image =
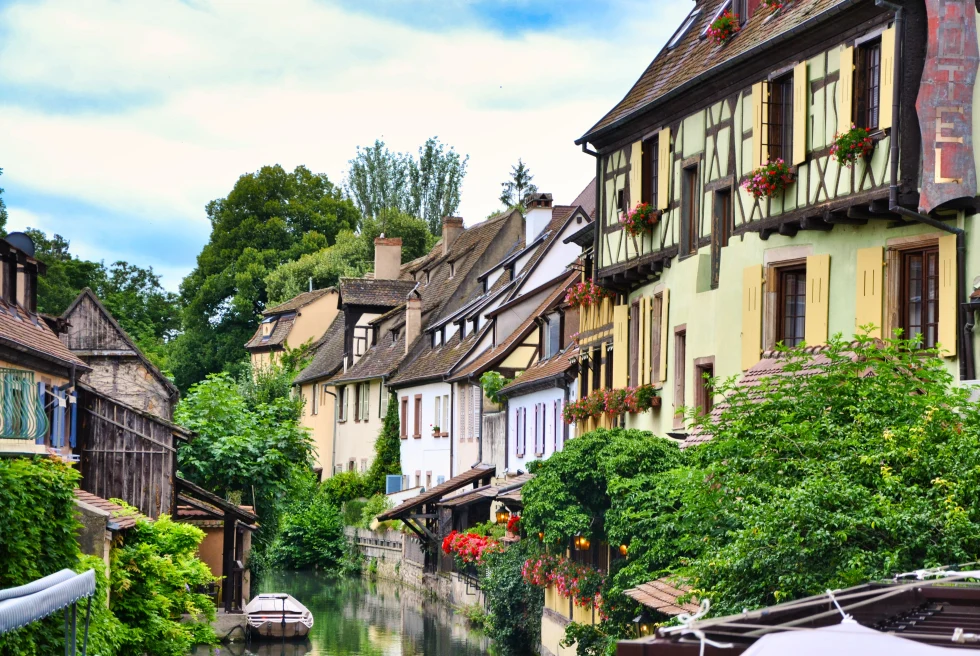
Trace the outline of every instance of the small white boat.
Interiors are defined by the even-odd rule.
[[[255,597],[245,606],[245,612],[250,629],[261,637],[278,639],[305,637],[313,625],[313,616],[307,608],[290,595],[281,593],[265,593]]]

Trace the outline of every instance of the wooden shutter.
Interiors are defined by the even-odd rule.
[[[892,127],[893,120],[893,91],[895,82],[894,78],[896,69],[895,64],[897,58],[895,29],[894,25],[884,31],[881,36],[880,54],[881,59],[879,95],[879,123],[878,127],[882,130]]]
[[[637,141],[632,144],[630,164],[629,186],[630,204],[629,209],[633,209],[642,199],[643,173],[643,141]]]
[[[639,354],[639,380],[634,382],[634,385],[649,384],[649,373],[650,369],[649,362],[648,347],[650,343],[649,335],[648,314],[648,310],[650,299],[646,297],[640,297],[640,303],[638,337],[638,342],[637,347]]]
[[[629,318],[630,306],[625,304],[614,306],[614,340],[613,344],[614,352],[612,365],[613,369],[612,384],[614,388],[622,388],[628,386],[629,340]]]
[[[816,345],[825,344],[828,339],[829,292],[830,254],[809,256],[806,259],[806,307],[804,339],[808,345]]]
[[[631,304],[629,324],[629,361],[630,371],[628,385],[633,386],[638,385],[640,358],[639,354],[641,335],[639,331],[641,307],[640,299],[637,299]]]
[[[939,238],[939,318],[938,341],[942,348],[942,356],[947,357],[955,357],[957,352],[957,301],[956,262],[957,256],[955,235],[948,235]]]
[[[477,438],[480,434],[480,428],[482,405],[482,388],[479,386],[471,386],[472,402],[472,420],[471,429],[472,429],[471,438]]]
[[[741,348],[742,352],[741,363],[743,370],[747,370],[759,361],[761,355],[763,270],[762,264],[746,267],[743,271],[742,332],[741,336],[742,340]]]
[[[807,100],[808,94],[807,63],[803,61],[794,67],[793,83],[794,103],[793,109],[792,144],[793,165],[805,163],[806,153],[807,126],[809,121]]]
[[[659,132],[658,143],[658,179],[657,202],[660,209],[665,209],[669,207],[670,203],[670,181],[673,170],[670,143],[670,127],[665,127]]]
[[[857,264],[855,328],[870,324],[874,324],[875,328],[868,335],[880,339],[883,323],[883,250],[881,246],[861,249],[857,250]]]
[[[667,359],[669,304],[669,290],[665,287],[662,292],[662,296],[660,320],[660,328],[659,367],[660,383],[666,382],[667,376]]]
[[[752,136],[753,140],[751,169],[755,169],[765,164],[768,158],[763,151],[763,127],[766,104],[766,97],[768,90],[768,84],[765,80],[754,84],[752,87],[753,115]]]
[[[837,87],[837,108],[838,124],[837,131],[842,134],[850,130],[852,123],[854,52],[851,46],[843,46],[840,53],[840,69]]]

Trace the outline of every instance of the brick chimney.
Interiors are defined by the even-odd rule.
[[[464,232],[463,221],[461,217],[443,217],[442,233],[443,255],[447,255],[456,239]]]
[[[375,251],[374,279],[380,279],[393,280],[398,279],[400,273],[402,242],[401,238],[386,238],[383,234],[374,240]]]
[[[548,193],[535,193],[530,197],[525,218],[525,244],[530,244],[546,227],[550,222],[552,218],[552,205],[553,203],[552,194]]]
[[[420,295],[416,287],[409,295],[406,305],[405,338],[405,350],[407,355],[410,347],[415,340],[421,333],[422,311],[422,303]]]

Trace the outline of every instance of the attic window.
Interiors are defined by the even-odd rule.
[[[428,285],[430,280],[429,272],[430,271],[426,270],[423,273],[423,283],[424,285]]]
[[[440,330],[435,330],[432,334],[432,347],[434,348],[440,346],[442,343],[442,334]]]
[[[699,37],[704,40],[707,36],[707,31],[716,20],[721,17],[724,12],[732,9],[732,0],[727,0],[726,2],[722,3],[705,27]],[[744,19],[740,12],[738,16],[740,26],[744,23]]]
[[[681,26],[668,43],[667,48],[671,49],[677,46],[692,26],[695,21],[700,15],[701,11],[698,9],[694,9]]]
[[[452,262],[449,262],[449,277],[450,279],[454,277],[455,275],[455,262],[450,261]]]
[[[269,338],[272,332],[275,325],[275,318],[266,318],[262,323],[262,338]]]

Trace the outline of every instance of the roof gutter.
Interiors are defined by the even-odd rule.
[[[697,86],[709,78],[732,68],[736,68],[746,60],[770,48],[812,29],[812,26],[840,13],[845,9],[862,1],[860,0],[844,0],[843,2],[791,29],[699,74],[681,85],[676,87],[637,110],[626,115],[599,129],[590,131],[575,141],[575,145],[582,145],[584,151],[593,154],[585,149],[586,143],[595,138],[600,137],[618,128],[674,98],[681,95],[692,87]]]

